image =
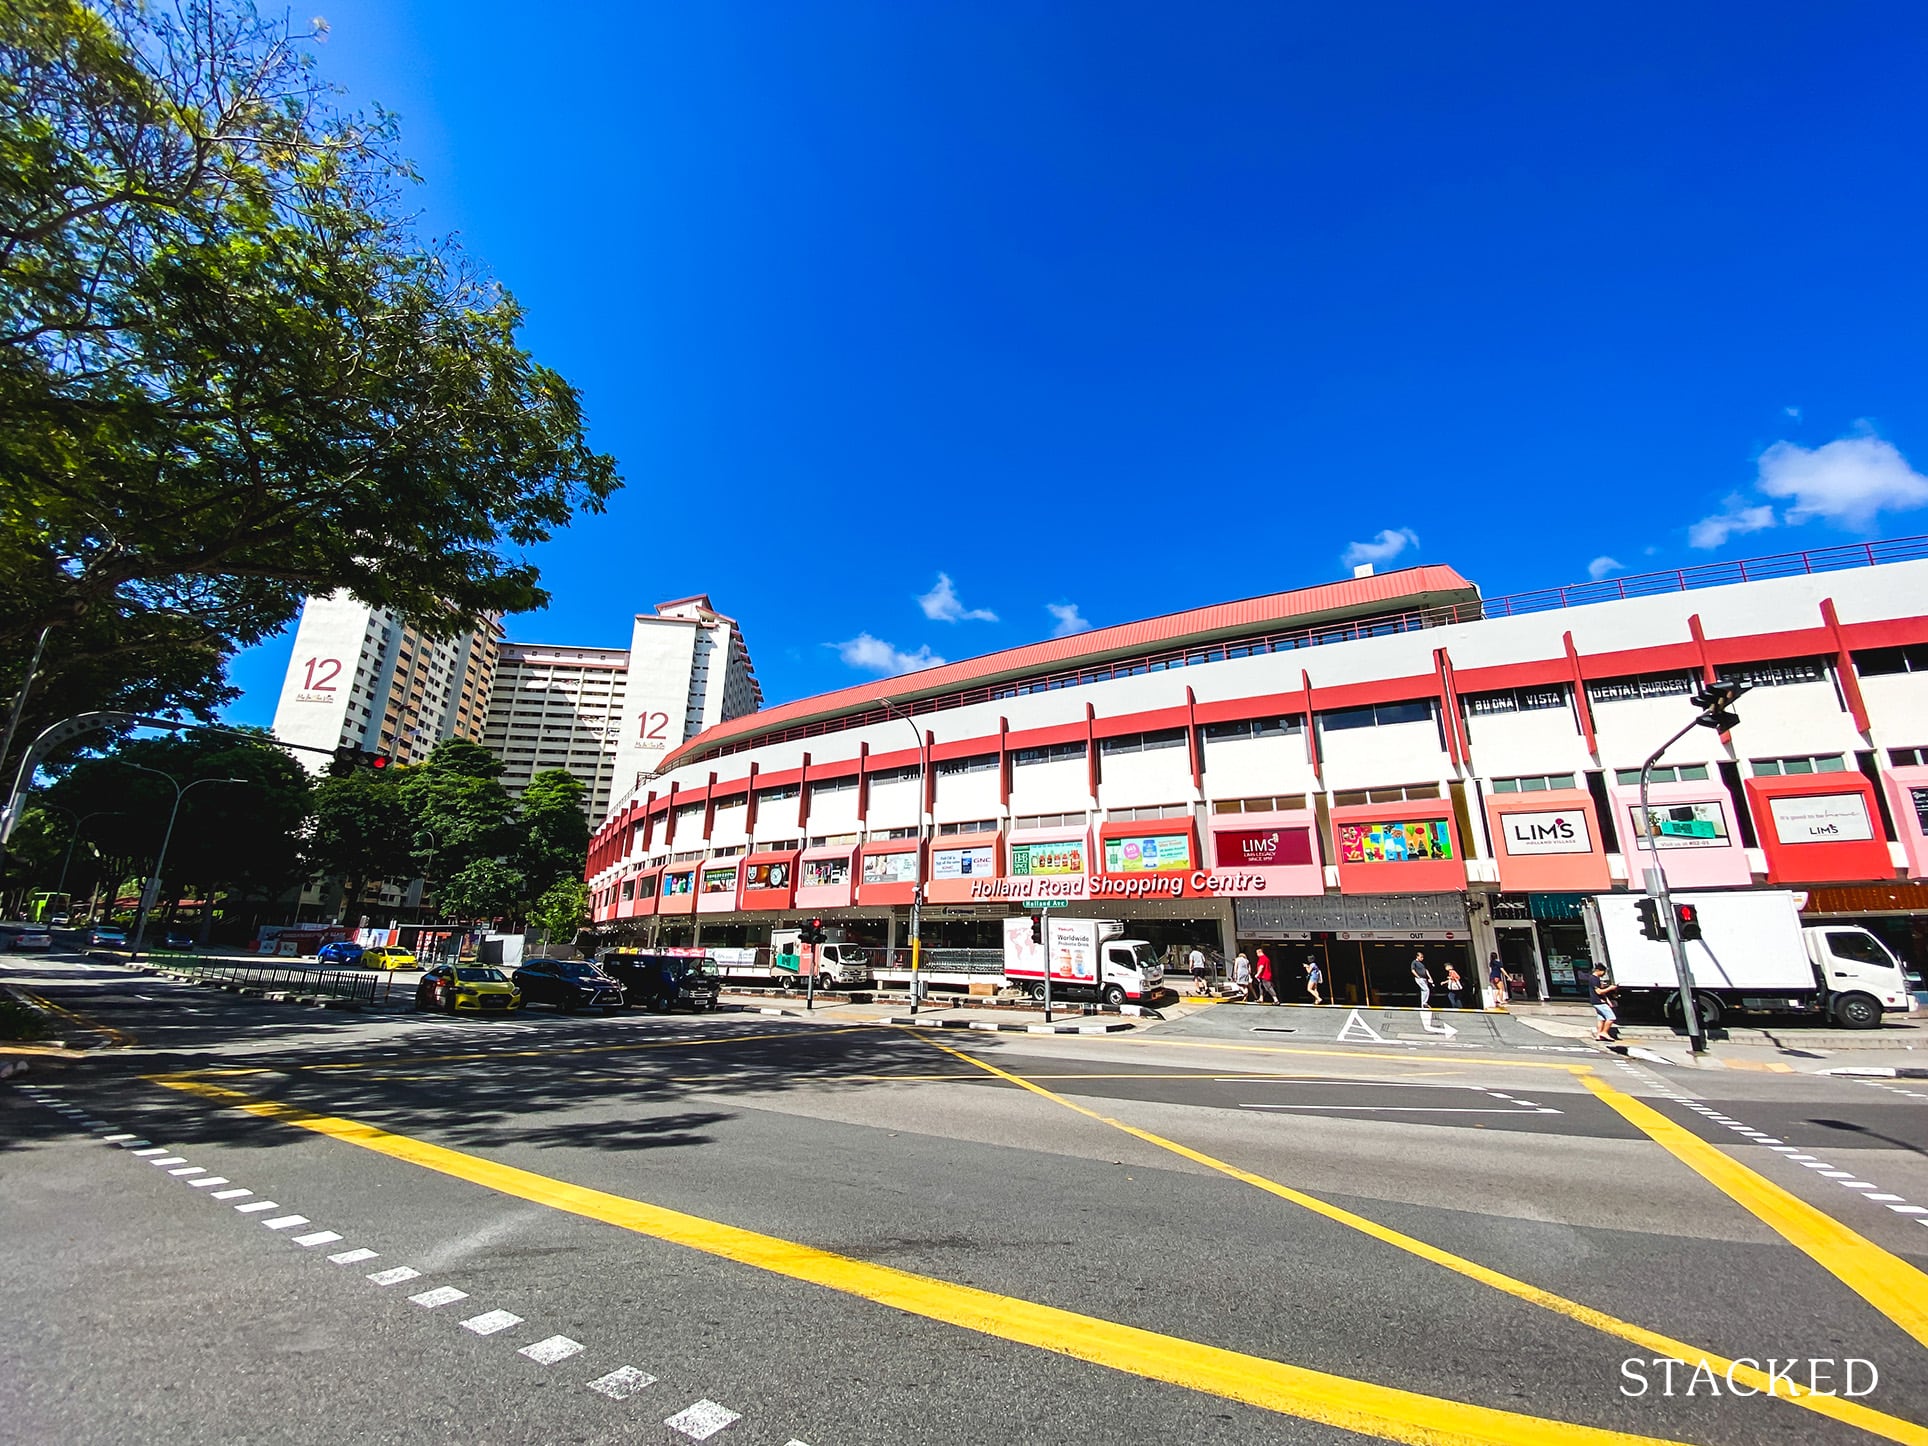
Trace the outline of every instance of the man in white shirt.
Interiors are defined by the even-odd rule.
[[[1196,992],[1207,993],[1208,985],[1207,965],[1205,955],[1199,947],[1194,945],[1190,952],[1188,961]]]

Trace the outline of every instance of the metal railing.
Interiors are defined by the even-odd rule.
[[[198,980],[233,985],[238,987],[345,998],[372,1004],[389,1000],[394,973],[337,969],[305,968],[295,964],[266,964],[212,963],[184,957],[154,954],[147,960],[151,965],[189,974]]]

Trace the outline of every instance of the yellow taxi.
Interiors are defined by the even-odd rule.
[[[506,1013],[523,1007],[523,994],[499,967],[465,964],[458,965],[443,964],[427,970],[417,988],[414,1007],[419,1010],[468,1011],[483,1013]]]
[[[359,960],[361,967],[392,970],[417,967],[418,958],[408,950],[399,946],[378,946],[364,947]]]

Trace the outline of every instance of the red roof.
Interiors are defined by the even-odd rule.
[[[671,752],[663,761],[664,770],[733,738],[876,707],[882,697],[899,704],[997,680],[1045,673],[1091,661],[1293,625],[1475,600],[1478,589],[1449,566],[1437,563],[1203,607],[1007,649],[890,678],[879,679],[749,713],[711,727]]]

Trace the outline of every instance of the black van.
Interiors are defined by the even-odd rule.
[[[623,985],[625,1007],[641,1006],[653,1012],[673,1012],[680,1004],[698,1012],[716,1009],[721,985],[713,966],[704,958],[617,950],[609,950],[598,956],[598,967]]]

